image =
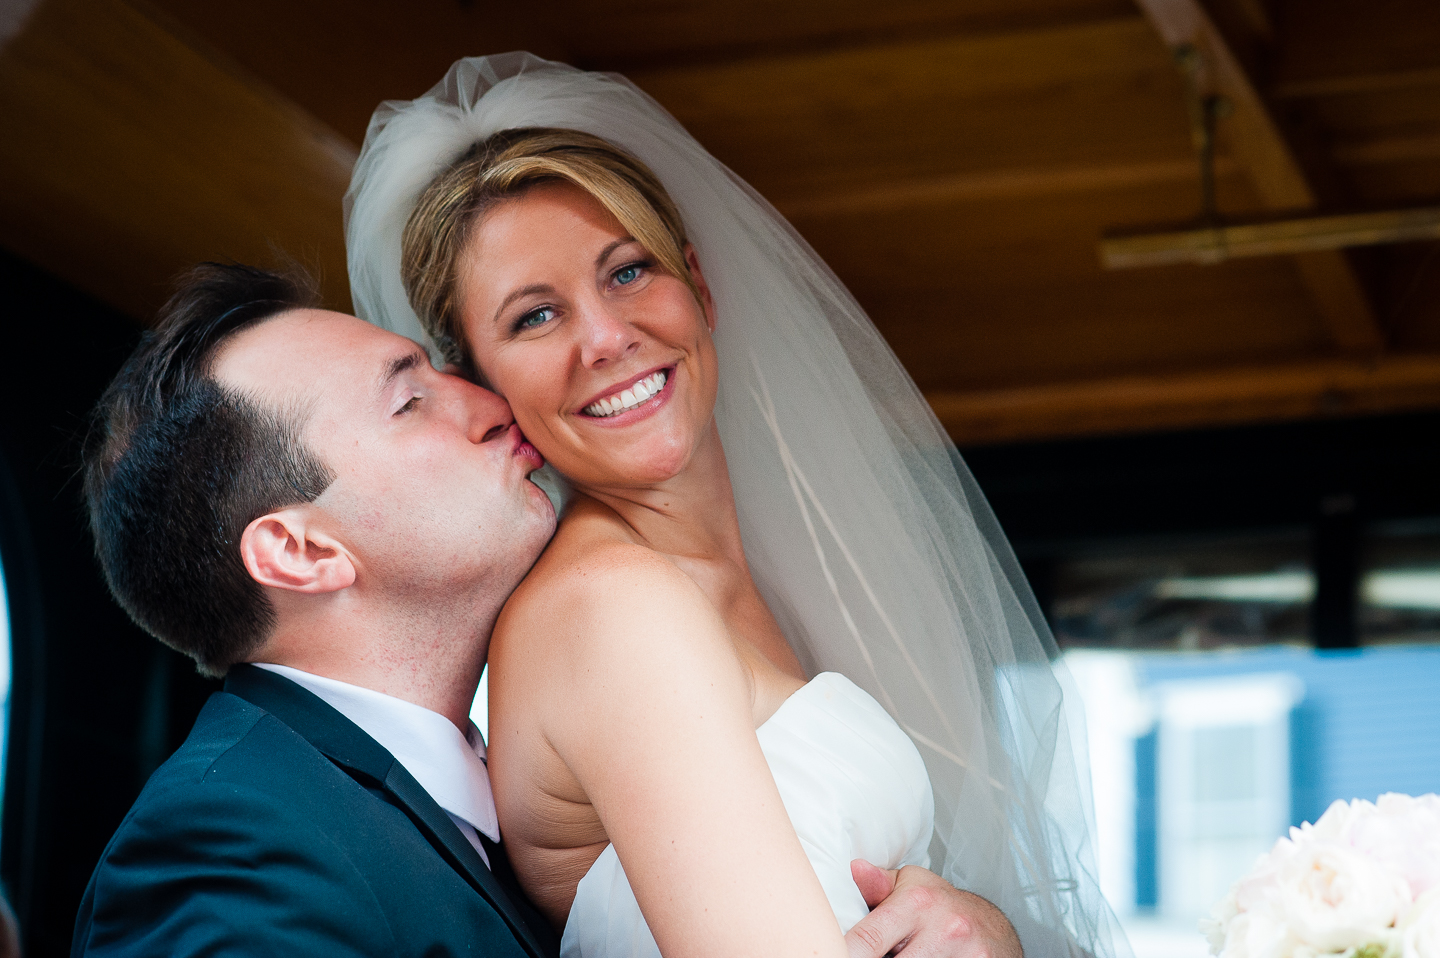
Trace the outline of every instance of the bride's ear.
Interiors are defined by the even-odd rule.
[[[700,295],[707,326],[711,333],[715,333],[716,325],[716,312],[711,294],[702,272],[696,251],[692,243],[687,243],[684,248],[684,257],[691,276]]]
[[[356,577],[355,565],[345,546],[316,525],[313,510],[305,506],[295,506],[262,516],[249,524],[241,536],[240,551],[246,570],[255,581],[263,585],[300,593],[321,594],[339,591],[353,584]]]

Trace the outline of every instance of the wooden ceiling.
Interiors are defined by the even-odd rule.
[[[1440,243],[1116,271],[1101,268],[1096,243],[1106,231],[1183,223],[1200,212],[1200,183],[1183,78],[1172,51],[1184,42],[1202,51],[1205,86],[1233,107],[1218,128],[1217,183],[1220,212],[1238,218],[1279,211],[1408,207],[1440,201],[1440,14],[1431,0],[637,0],[632,3],[332,0],[40,0],[0,49],[0,244],[144,321],[163,299],[170,276],[203,257],[273,262],[281,250],[320,270],[333,301],[347,303],[339,202],[370,113],[381,99],[418,96],[459,56],[521,48],[589,68],[621,71],[661,101],[709,148],[784,211],[861,300],[960,444],[1440,407]]]

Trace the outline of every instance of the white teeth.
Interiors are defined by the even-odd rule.
[[[615,395],[600,400],[586,407],[584,411],[589,415],[602,418],[612,416],[636,406],[659,393],[667,381],[667,374],[663,371],[654,374]]]

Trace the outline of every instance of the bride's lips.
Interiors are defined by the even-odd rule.
[[[672,394],[676,373],[676,365],[655,367],[611,386],[593,396],[581,405],[576,414],[591,422],[608,425],[624,425],[645,417],[667,402]],[[606,416],[596,416],[586,410],[603,400],[612,398],[657,374],[664,373],[665,382],[659,391],[637,404],[620,412]]]

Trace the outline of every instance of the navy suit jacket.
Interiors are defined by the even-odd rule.
[[[82,900],[71,957],[144,955],[493,956],[497,958],[555,958],[559,946],[554,931],[518,890],[502,856],[490,856],[504,882],[496,877],[450,819],[391,754],[328,704],[281,676],[250,666],[237,666],[205,706],[184,745],[154,774],[106,849]]]

